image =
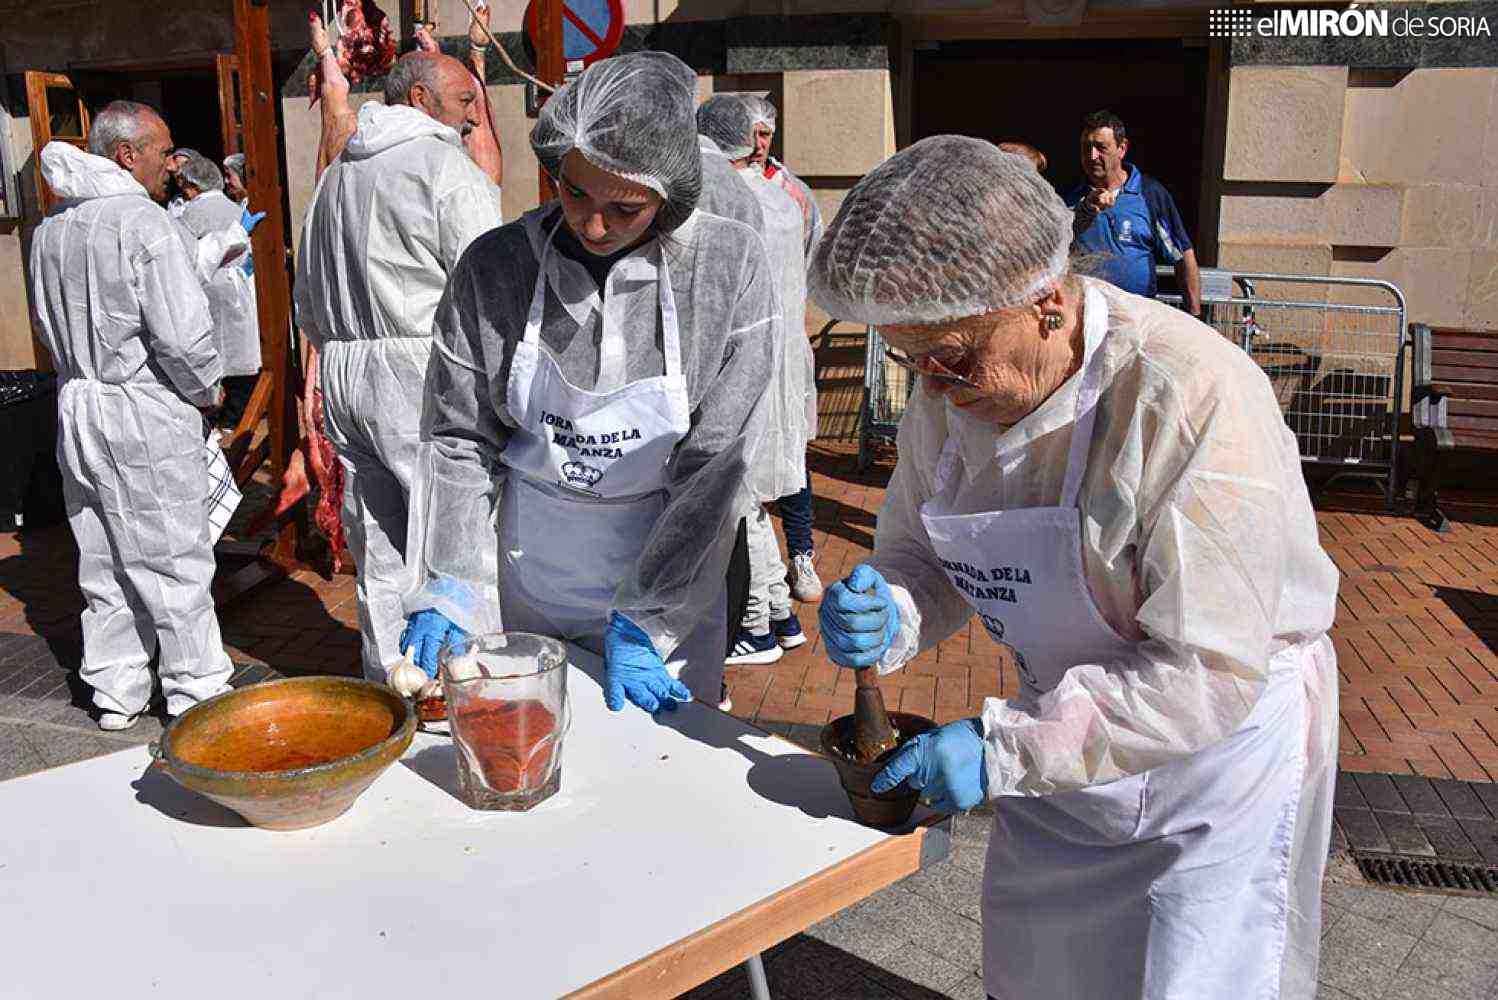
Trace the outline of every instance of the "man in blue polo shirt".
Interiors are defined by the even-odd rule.
[[[1192,245],[1170,193],[1158,182],[1125,161],[1129,148],[1124,122],[1109,111],[1096,111],[1084,119],[1081,135],[1081,161],[1085,180],[1066,195],[1066,205],[1074,210],[1074,247],[1104,256],[1101,277],[1127,291],[1152,298],[1156,292],[1155,263],[1174,264],[1186,311],[1197,316],[1200,312],[1200,274]]]

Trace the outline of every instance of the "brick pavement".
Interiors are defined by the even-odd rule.
[[[1407,773],[1469,781],[1498,781],[1498,495],[1455,495],[1443,505],[1453,520],[1453,531],[1439,536],[1411,519],[1387,515],[1365,494],[1322,494],[1318,517],[1324,544],[1344,575],[1334,635],[1342,678],[1342,768],[1357,771]],[[303,571],[221,611],[224,640],[236,661],[268,664],[284,672],[358,673],[357,617],[352,577],[325,579]],[[771,667],[730,668],[729,675],[735,714],[801,739],[852,704],[852,679],[820,654],[814,607],[798,606],[798,615],[810,641]],[[79,637],[74,547],[65,525],[0,537],[0,632],[38,634],[76,649]],[[931,715],[941,722],[978,713],[985,698],[1014,692],[1018,676],[982,627],[970,627],[882,681],[890,707]],[[812,448],[819,572],[828,581],[848,572],[869,550],[890,458],[859,474],[851,447],[819,443]]]

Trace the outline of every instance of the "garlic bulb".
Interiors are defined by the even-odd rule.
[[[482,671],[479,665],[477,653],[470,651],[462,654],[448,661],[447,670],[450,677],[456,681],[470,680],[482,676]]]
[[[424,670],[415,663],[409,649],[403,657],[387,670],[387,685],[404,697],[412,697],[424,687],[430,679]]]

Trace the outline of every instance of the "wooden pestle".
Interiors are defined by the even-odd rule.
[[[855,670],[856,686],[853,719],[853,749],[857,760],[862,763],[872,762],[881,754],[896,746],[896,738],[877,679],[877,666]]]
[[[877,679],[877,665],[870,666],[855,670],[856,686],[853,719],[853,748],[856,759],[862,763],[872,762],[881,754],[895,747],[897,742]]]

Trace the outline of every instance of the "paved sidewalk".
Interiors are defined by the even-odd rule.
[[[1342,768],[1486,783],[1498,776],[1498,549],[1498,498],[1478,497],[1445,505],[1455,522],[1451,535],[1436,535],[1408,519],[1385,515],[1359,493],[1325,495],[1319,519],[1324,543],[1345,574],[1335,633],[1342,674]],[[894,886],[772,950],[766,964],[776,1000],[981,998],[979,885],[988,818],[959,817],[954,859]],[[88,717],[88,695],[75,676],[80,654],[75,550],[65,525],[0,538],[0,779],[138,744],[159,733],[160,719],[147,719],[126,735],[101,735]],[[1345,859],[1338,857],[1327,880],[1322,997],[1332,1000],[1477,1000],[1498,997],[1498,899],[1412,893],[1369,886]],[[221,611],[222,631],[242,683],[280,673],[359,673],[353,579],[301,572]],[[773,666],[730,670],[735,713],[804,743],[814,741],[817,727],[852,704],[851,679],[822,659],[817,648],[814,608],[802,607],[800,619],[812,641]],[[946,720],[976,713],[984,698],[1013,692],[1017,677],[981,629],[969,629],[887,680],[891,704]],[[817,446],[813,451],[819,569],[826,580],[847,573],[869,550],[888,462],[860,475],[848,448]],[[1343,807],[1369,812],[1385,833],[1410,816],[1424,830],[1446,820],[1408,797],[1424,785],[1398,784],[1407,815],[1379,795],[1380,782],[1358,780],[1338,798]],[[687,994],[694,1000],[722,1000],[748,996],[742,972],[735,970]]]

